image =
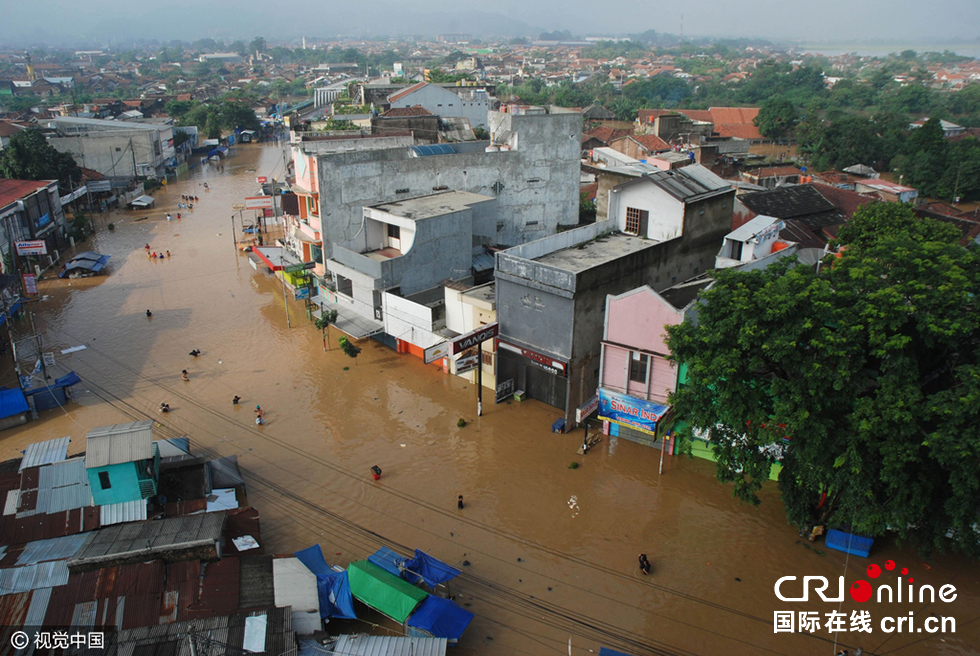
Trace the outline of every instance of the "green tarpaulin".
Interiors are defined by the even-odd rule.
[[[358,600],[400,623],[404,622],[420,603],[428,596],[426,592],[389,573],[366,560],[350,563],[347,570],[351,593]]]

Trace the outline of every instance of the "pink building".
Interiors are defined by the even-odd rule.
[[[643,443],[652,443],[655,422],[650,418],[662,416],[666,409],[668,395],[677,388],[678,368],[668,360],[669,350],[665,342],[667,326],[679,324],[694,309],[698,294],[714,282],[710,278],[702,277],[676,285],[658,294],[647,285],[615,296],[607,295],[604,335],[601,347],[600,376],[600,416],[606,420],[605,432]],[[604,412],[611,405],[606,399],[615,400],[615,406],[620,408],[625,404],[636,409],[637,419],[631,419],[627,411],[614,420],[612,413]]]

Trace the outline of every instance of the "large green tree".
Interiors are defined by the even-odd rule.
[[[709,433],[721,480],[734,483],[734,495],[753,504],[775,461],[783,464],[779,485],[789,521],[802,529],[819,524],[848,527],[858,533],[880,536],[890,531],[925,550],[948,548],[980,556],[980,422],[975,418],[980,397],[980,252],[957,245],[959,233],[946,225],[916,218],[909,207],[897,204],[873,204],[860,209],[840,235],[842,253],[825,261],[819,271],[789,263],[758,271],[719,270],[716,285],[704,294],[696,325],[690,321],[667,330],[674,359],[688,364],[688,383],[672,396],[678,412],[696,432]]]
[[[784,98],[776,96],[769,99],[761,106],[759,113],[753,121],[762,135],[772,139],[777,139],[786,135],[795,125],[797,121],[797,115],[794,105]]]
[[[8,146],[0,152],[0,177],[31,180],[46,180],[57,179],[63,194],[80,183],[81,171],[71,155],[59,151],[49,144],[40,130],[30,129],[22,131],[11,136]]]

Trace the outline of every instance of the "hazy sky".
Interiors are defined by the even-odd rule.
[[[35,0],[16,2],[5,0],[1,11],[5,28],[1,43],[90,43],[104,45],[108,41],[121,45],[134,39],[193,40],[208,36],[218,39],[248,38],[261,34],[270,39],[365,34],[432,34],[451,31],[479,34],[536,34],[542,30],[568,30],[582,36],[600,33],[637,33],[648,29],[680,34],[683,13],[683,34],[697,36],[761,37],[780,42],[795,41],[903,42],[922,45],[941,45],[952,40],[980,41],[980,0],[822,0],[818,2],[787,2],[783,0],[682,0],[670,3],[651,0],[623,0],[603,3],[592,0],[501,0],[495,3],[472,0],[382,0],[359,2],[327,0],[280,4],[263,0],[157,0],[150,2],[131,0]]]

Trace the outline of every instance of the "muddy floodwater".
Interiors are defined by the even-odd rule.
[[[477,614],[454,654],[569,654],[590,654],[605,646],[632,654],[834,654],[843,648],[877,654],[980,654],[980,567],[961,557],[923,558],[886,541],[877,543],[870,560],[827,549],[821,539],[811,545],[786,523],[775,484],[767,485],[760,508],[740,505],[714,476],[713,462],[668,456],[658,476],[659,451],[610,437],[586,456],[576,456],[582,432],[555,436],[549,429],[559,412],[538,402],[485,404],[485,416],[477,418],[475,386],[366,339],[355,362],[339,350],[335,331],[327,353],[301,302],[288,301],[289,327],[280,282],[263,270],[256,271],[233,244],[231,206],[257,191],[255,175],[283,176],[282,146],[238,146],[221,171],[208,168],[156,192],[154,210],[98,215],[99,232],[82,247],[112,255],[106,276],[68,282],[48,276],[39,286],[49,299],[33,304],[46,349],[58,352],[55,376],[74,369],[83,379],[67,409],[47,411],[28,425],[0,433],[0,458],[16,457],[27,443],[71,434],[71,454],[84,450],[84,434],[96,426],[153,417],[160,436],[189,435],[193,449],[210,454],[237,455],[245,474],[250,503],[260,511],[264,552],[287,554],[319,542],[329,562],[345,566],[385,545],[401,550],[419,548],[464,570],[450,587],[458,602]],[[911,571],[917,586],[954,584],[957,596],[952,603],[844,603],[779,601],[773,585],[783,575],[801,578],[782,590],[796,597],[803,575],[827,577],[836,595],[838,575],[853,583],[869,564],[891,560]],[[774,611],[850,612],[859,609],[871,610],[872,632],[775,633]],[[345,624],[344,629],[383,633],[400,628],[375,615]],[[879,619],[912,612],[913,631],[883,633]],[[917,630],[931,616],[956,618],[955,632],[932,634]],[[192,211],[176,209],[181,193],[201,197]],[[154,251],[171,251],[171,259],[149,261],[142,247],[148,243]],[[636,565],[639,552],[647,553],[653,570],[645,577]],[[257,403],[267,412],[265,426],[255,426],[252,411]],[[370,479],[373,464],[385,471],[380,481]],[[155,412],[161,401],[171,404],[170,415]],[[83,345],[88,348],[66,356],[59,350]],[[455,507],[461,493],[466,509]]]

